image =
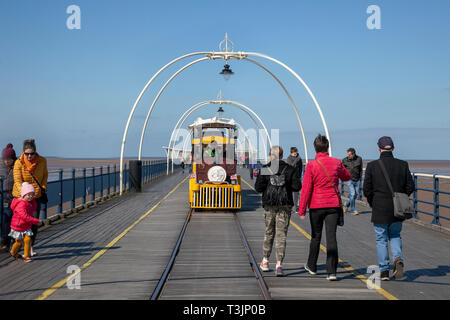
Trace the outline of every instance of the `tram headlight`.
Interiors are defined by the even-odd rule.
[[[220,166],[215,166],[209,169],[207,174],[208,176],[208,180],[214,182],[224,182],[226,179],[226,172],[224,168]]]

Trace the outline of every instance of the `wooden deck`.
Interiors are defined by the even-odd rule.
[[[39,232],[35,249],[39,253],[30,264],[12,260],[8,254],[0,254],[0,299],[26,300],[39,298],[52,299],[149,299],[168,261],[188,211],[186,174],[177,173],[147,185],[140,194],[131,193],[108,201],[49,227]],[[375,238],[370,219],[370,208],[359,205],[360,216],[346,215],[345,226],[338,229],[338,244],[341,261],[336,282],[326,281],[325,254],[320,253],[318,275],[312,277],[303,268],[309,249],[309,220],[300,220],[296,214],[291,218],[284,269],[286,276],[282,278],[273,276],[274,258],[270,259],[272,271],[263,273],[273,299],[344,299],[349,300],[366,299],[450,299],[450,256],[448,251],[450,236],[430,230],[409,222],[404,223],[402,234],[405,260],[405,279],[381,283],[381,290],[368,290],[364,280],[370,276],[366,271],[368,266],[377,264]],[[263,299],[231,214],[217,212],[213,213],[194,213],[168,281],[160,299]],[[258,263],[261,259],[264,230],[263,210],[260,205],[260,196],[243,182],[243,209],[237,214]],[[81,289],[68,289],[65,281],[68,277],[67,268],[72,265],[80,267]],[[242,170],[243,177],[250,185],[255,182],[248,179],[248,170]]]

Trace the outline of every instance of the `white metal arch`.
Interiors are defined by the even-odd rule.
[[[162,68],[149,80],[144,88],[139,95],[129,115],[125,129],[122,141],[120,161],[120,195],[123,191],[123,163],[124,149],[129,126],[137,106],[143,95],[150,85],[159,74],[171,65],[183,59],[194,56],[200,55],[204,55],[209,59],[215,60],[218,59],[225,59],[223,60],[236,59],[241,60],[246,58],[249,56],[256,56],[276,63],[284,68],[292,74],[302,85],[307,91],[314,103],[322,121],[326,135],[330,143],[329,150],[330,155],[332,155],[331,141],[326,123],[321,109],[314,95],[303,79],[294,71],[285,64],[278,60],[263,54],[252,52],[230,52],[226,51],[224,52],[197,52],[184,55],[171,61]]]
[[[142,150],[143,141],[148,122],[155,105],[161,95],[170,82],[180,73],[187,68],[197,63],[209,59],[205,57],[204,57],[187,64],[172,75],[169,80],[165,83],[158,93],[153,102],[147,114],[142,131],[141,136],[139,148],[139,158],[137,159],[141,160]]]
[[[249,58],[245,58],[245,60],[249,61],[255,64],[263,69],[271,75],[279,84],[285,92],[293,107],[294,111],[296,114],[297,120],[299,124],[302,136],[304,146],[306,163],[308,163],[308,150],[304,130],[300,116],[297,108],[290,94],[282,82],[268,69],[264,66],[258,62],[254,60]]]
[[[270,146],[272,146],[271,140],[268,131],[260,117],[249,107],[237,102],[233,101],[205,101],[197,104],[188,109],[180,118],[175,127],[172,133],[169,143],[169,151],[172,143],[172,149],[174,144],[178,139],[178,132],[173,140],[173,136],[177,129],[182,127],[186,119],[195,111],[200,108],[210,104],[226,104],[234,106],[239,108],[247,114],[254,122],[258,129],[260,129],[258,123],[255,119],[255,116],[263,127],[264,130],[269,141]],[[267,161],[267,149],[264,139],[263,143],[265,150],[265,156]],[[169,165],[167,156],[167,175],[168,173],[168,167]],[[173,170],[173,152],[172,154],[172,172]]]
[[[160,90],[155,98],[152,103],[147,114],[141,134],[140,142],[139,147],[139,154],[138,159],[141,160],[143,143],[144,138],[149,119],[157,101],[168,85],[177,75],[190,66],[205,60],[209,58],[200,58],[186,65],[173,74]],[[252,59],[248,58],[242,58],[255,64],[270,74],[279,84],[285,92],[287,96],[290,101],[296,115],[300,128],[303,140],[305,155],[306,163],[308,163],[308,150],[306,140],[306,138],[301,120],[298,110],[290,94],[282,82],[268,69],[264,66],[258,62]]]

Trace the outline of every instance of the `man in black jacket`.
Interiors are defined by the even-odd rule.
[[[342,183],[347,187],[349,195],[348,200],[345,204],[344,208],[344,212],[350,211],[352,215],[357,215],[359,214],[355,207],[355,201],[359,192],[361,181],[363,167],[362,158],[356,154],[355,148],[349,148],[347,151],[348,156],[341,161],[344,167],[350,172],[351,176],[350,180]]]
[[[403,277],[403,271],[404,265],[402,251],[402,245],[400,233],[402,228],[402,221],[394,216],[393,196],[390,190],[378,161],[382,161],[390,178],[391,183],[395,192],[405,193],[409,195],[415,190],[414,182],[409,169],[408,163],[393,157],[394,144],[391,138],[385,136],[378,139],[378,149],[380,152],[380,160],[369,162],[366,169],[363,191],[372,209],[372,216],[371,221],[374,225],[374,229],[376,237],[378,260],[382,280],[389,280],[389,260],[388,241],[391,245],[391,250],[394,262],[394,270],[393,274],[394,278],[399,279]]]
[[[283,149],[279,146],[273,146],[270,151],[270,162],[262,168],[256,179],[255,186],[256,191],[262,193],[262,204],[265,210],[265,221],[266,229],[263,247],[263,260],[260,266],[262,271],[269,271],[269,260],[275,236],[275,242],[277,263],[275,271],[276,276],[283,276],[282,267],[282,263],[285,254],[287,233],[289,225],[292,208],[294,204],[293,200],[292,193],[301,190],[301,184],[299,171],[282,160],[283,154]],[[276,183],[278,186],[274,187]],[[274,190],[280,193],[274,192]]]
[[[298,153],[298,149],[295,147],[291,147],[290,150],[290,156],[286,159],[286,163],[297,169],[299,172],[299,177],[301,180],[301,177],[303,169],[303,163],[301,158]],[[298,213],[299,207],[299,192],[294,191],[293,194],[293,199],[294,205],[292,209],[293,213]]]

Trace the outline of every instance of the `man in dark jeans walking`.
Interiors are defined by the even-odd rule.
[[[359,192],[361,182],[363,166],[362,159],[360,156],[356,155],[356,152],[354,148],[349,148],[347,151],[347,157],[342,160],[343,166],[349,171],[351,175],[351,180],[342,183],[347,187],[349,195],[348,198],[349,198],[344,207],[344,212],[347,212],[349,210],[352,215],[357,215],[359,214],[355,207],[355,201]]]
[[[394,212],[393,197],[379,162],[382,161],[385,167],[391,182],[394,192],[405,193],[409,195],[416,189],[407,162],[397,159],[393,157],[394,144],[390,137],[385,136],[378,139],[378,149],[380,153],[380,160],[369,162],[366,169],[363,191],[372,209],[372,216],[371,221],[374,225],[374,229],[376,237],[376,243],[378,259],[381,275],[381,280],[389,280],[389,264],[390,260],[388,246],[390,242],[394,265],[393,277],[400,280],[403,276],[404,260],[402,253],[402,243],[400,233],[402,229],[402,221],[394,216]]]
[[[286,159],[286,163],[287,163],[298,170],[299,172],[299,178],[301,179],[303,169],[303,165],[302,160],[298,153],[298,149],[295,147],[291,147],[290,150],[290,156]],[[293,192],[293,202],[294,200],[293,212],[297,213],[299,208],[299,192]]]

